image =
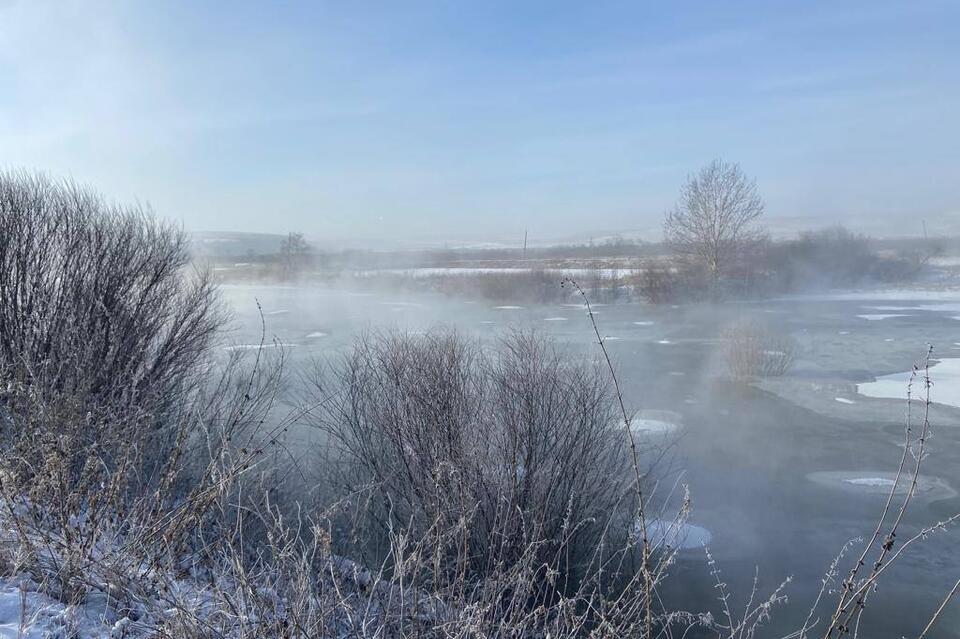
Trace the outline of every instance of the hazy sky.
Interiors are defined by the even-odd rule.
[[[303,231],[318,239],[477,240],[518,237],[527,226],[534,238],[567,238],[614,230],[656,230],[684,175],[716,156],[737,161],[759,181],[771,218],[810,217],[812,223],[892,221],[909,233],[925,218],[933,228],[960,223],[960,2],[923,1],[683,2],[492,2],[131,2],[0,0],[0,165],[37,168],[92,184],[111,198],[143,200],[194,230]]]

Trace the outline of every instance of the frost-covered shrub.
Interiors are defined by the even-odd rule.
[[[140,443],[161,459],[172,445],[169,412],[179,410],[204,377],[208,355],[223,318],[213,284],[205,275],[189,272],[188,238],[180,229],[155,219],[144,208],[113,205],[93,192],[67,182],[54,181],[40,175],[0,172],[0,301],[0,400],[12,417],[4,426],[1,442],[8,447],[30,428],[35,450],[58,446],[66,456],[77,454],[69,463],[72,474],[81,474],[88,447],[100,449],[107,464],[117,462],[117,447],[134,429],[151,435]]]
[[[221,321],[213,284],[204,277],[193,277],[185,270],[190,260],[187,237],[180,229],[155,219],[143,208],[112,205],[92,192],[68,183],[21,173],[0,174],[0,289],[4,298],[0,311],[0,370],[6,379],[32,384],[40,382],[60,392],[83,393],[107,400],[143,401],[160,399],[195,381],[198,367]]]
[[[448,332],[433,332],[422,337],[386,332],[363,337],[341,363],[319,375],[313,388],[320,407],[313,414],[314,423],[329,436],[337,479],[350,495],[369,488],[367,550],[376,546],[376,537],[391,529],[408,529],[415,537],[436,535],[437,573],[464,571],[472,576],[486,574],[500,564],[515,561],[535,539],[541,560],[562,552],[572,570],[617,512],[629,485],[625,436],[603,376],[593,367],[569,362],[540,337],[527,333],[512,333],[487,353],[478,344]],[[453,528],[459,533],[450,537],[438,534]]]

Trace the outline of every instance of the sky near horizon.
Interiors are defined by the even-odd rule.
[[[960,230],[960,7],[957,1],[657,2],[160,2],[0,0],[0,167],[39,169],[92,185],[111,199],[143,201],[192,230],[280,232],[299,230],[320,241],[490,241],[522,236],[562,239],[619,231],[655,234],[684,177],[716,156],[737,162],[757,180],[771,220],[814,226],[842,222],[866,232],[879,222],[911,235],[924,219],[932,229]]]

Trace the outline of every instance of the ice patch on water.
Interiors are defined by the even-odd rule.
[[[884,342],[891,342],[896,341],[892,338],[886,338],[885,337]]]
[[[856,317],[866,320],[871,321],[877,321],[892,318],[903,317],[907,317],[907,315],[901,314],[861,314]]]
[[[945,290],[915,289],[895,289],[818,294],[807,294],[786,296],[776,299],[780,301],[849,301],[872,302],[903,302],[926,301],[943,303],[945,301],[960,302],[960,292],[956,288]]]
[[[843,331],[838,331],[838,334],[841,335],[847,335],[851,332],[850,331],[842,330]]]
[[[838,397],[834,397],[835,401],[840,403],[847,404],[855,404],[856,402],[852,400],[846,398]]]
[[[633,324],[639,326],[649,326],[654,325],[655,322],[651,321],[634,321]]]
[[[291,311],[287,310],[276,310],[274,311],[266,312],[265,311],[264,316],[273,316],[287,314]]]
[[[657,345],[658,344],[665,345],[669,345],[674,343],[671,340],[667,339],[656,340]]]
[[[663,410],[651,410],[642,410],[634,416],[630,423],[630,431],[636,434],[655,435],[663,435],[678,430],[682,421],[682,415],[673,411]]]
[[[892,488],[896,485],[896,493],[902,495],[910,490],[911,479],[904,474],[898,481],[896,472],[856,471],[846,471],[821,471],[808,474],[806,479],[823,486],[848,492],[880,498],[889,494]],[[917,477],[915,493],[918,498],[928,501],[953,498],[958,494],[944,479],[935,476],[921,475]]]
[[[931,390],[931,401],[937,403],[960,407],[960,358],[945,358],[932,365],[930,371],[930,377],[933,383]],[[859,394],[867,397],[905,400],[907,395],[907,385],[912,375],[911,371],[879,376],[875,381],[859,384],[856,389]],[[920,372],[916,381],[914,391],[914,398],[922,400],[922,372]]]
[[[509,305],[501,305],[503,306],[499,306],[493,307],[497,310],[521,310],[525,308],[521,306]]]
[[[844,481],[850,484],[875,487],[891,487],[895,484],[895,480],[879,477],[865,477],[859,478],[844,479]]]
[[[960,303],[939,303],[935,304],[928,304],[917,307],[918,309],[927,311],[942,312],[960,312]]]
[[[665,421],[653,419],[634,418],[630,424],[631,431],[639,433],[665,433],[676,429],[677,425],[673,423]]]
[[[242,344],[232,345],[224,347],[224,350],[231,351],[258,350],[262,348],[264,349],[277,348],[288,348],[297,346],[297,344],[289,343],[282,343],[270,342],[272,343],[256,344]]]
[[[685,550],[701,549],[712,542],[712,534],[705,527],[687,523],[681,523],[659,519],[654,519],[647,522],[646,529],[648,539],[654,548]],[[635,532],[639,531],[640,527],[639,522],[635,527]]]
[[[680,371],[672,371],[668,374],[671,376],[684,376],[685,374],[684,372]]]
[[[544,318],[543,322],[544,321],[551,322],[566,321],[569,319],[565,317],[547,317],[549,318]]]
[[[621,338],[617,336],[605,336],[602,341],[606,342],[609,341],[617,341],[621,340]]]
[[[320,331],[316,331],[308,334],[306,337],[311,338],[320,338],[328,336],[328,333],[327,333]]]

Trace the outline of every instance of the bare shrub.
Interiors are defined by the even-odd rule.
[[[457,272],[456,268],[448,271],[439,269],[425,273],[410,271],[362,271],[352,275],[359,284],[375,287],[395,293],[399,291],[415,293],[438,293],[449,296],[474,297],[501,302],[522,300],[526,303],[550,303],[565,300],[566,293],[559,285],[559,274],[542,269],[490,269],[486,271]]]
[[[158,221],[142,208],[110,205],[90,190],[26,173],[0,173],[0,381],[6,389],[2,402],[8,412],[24,415],[28,412],[17,403],[39,404],[62,414],[34,417],[34,426],[52,429],[43,435],[72,438],[76,445],[110,447],[118,442],[112,427],[137,428],[153,435],[146,446],[160,458],[172,443],[173,431],[163,428],[166,414],[182,400],[183,390],[195,387],[204,377],[210,349],[223,318],[212,281],[203,273],[188,273],[188,243],[184,232]],[[74,475],[85,464],[82,454],[71,462]],[[10,423],[3,434],[8,444],[22,434],[10,431]]]
[[[709,288],[707,278],[702,271],[686,263],[677,264],[652,264],[639,270],[633,279],[635,290],[644,301],[654,304],[672,303],[699,299],[705,296]]]
[[[374,486],[367,514],[381,539],[391,529],[404,528],[418,538],[433,531],[460,530],[452,548],[446,539],[436,539],[434,567],[438,575],[485,575],[516,561],[535,540],[538,560],[560,553],[569,559],[563,570],[574,570],[586,551],[602,536],[605,522],[616,514],[628,483],[623,437],[604,380],[593,367],[567,362],[538,335],[515,332],[501,340],[493,352],[484,353],[477,344],[451,332],[436,331],[422,337],[393,333],[367,334],[340,364],[314,378],[315,397],[330,397],[312,416],[313,423],[327,434],[339,460],[337,478],[351,492]]]
[[[747,379],[753,377],[772,377],[781,376],[788,371],[797,354],[797,343],[791,336],[776,331],[764,323],[753,320],[742,320],[727,327],[722,333],[724,356],[729,373],[736,379]]]
[[[104,553],[102,543],[135,537],[134,531],[148,528],[165,539],[168,548],[181,547],[186,539],[173,528],[187,529],[197,524],[219,497],[227,474],[239,472],[232,464],[246,455],[238,450],[263,423],[265,407],[274,401],[280,366],[257,357],[251,368],[237,356],[215,363],[212,351],[223,318],[213,284],[203,274],[189,273],[186,236],[174,227],[156,221],[141,209],[109,205],[89,190],[22,173],[0,174],[0,434],[0,490],[9,512],[15,514],[19,544],[28,551],[22,562],[33,572],[55,576],[57,597],[72,603],[84,594],[83,567]],[[156,545],[140,539],[147,549]]]

